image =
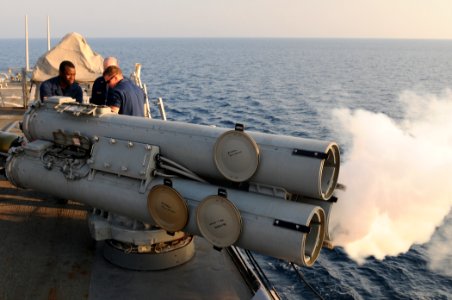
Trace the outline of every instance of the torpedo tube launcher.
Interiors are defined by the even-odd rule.
[[[22,146],[10,148],[6,166],[6,174],[11,183],[22,188],[29,188],[63,198],[76,200],[92,206],[163,228],[171,234],[180,231],[204,237],[217,249],[233,245],[310,267],[316,260],[328,234],[328,216],[338,177],[340,161],[338,145],[332,142],[245,131],[239,123],[232,129],[118,115],[111,113],[108,107],[76,103],[72,98],[52,97],[42,103],[36,100],[24,115],[22,130],[28,142]]]

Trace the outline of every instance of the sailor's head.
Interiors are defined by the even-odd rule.
[[[111,88],[116,86],[119,81],[123,79],[123,77],[122,72],[120,68],[116,66],[109,66],[108,69],[107,67],[103,73],[103,75],[104,79],[109,87]]]
[[[113,57],[109,56],[111,57],[106,57],[103,62],[103,66],[104,70],[108,68],[110,66],[119,66],[118,61],[115,57]]]
[[[59,76],[62,82],[66,84],[67,85],[72,85],[75,81],[76,71],[75,66],[72,62],[68,61],[63,61],[60,63],[59,70]]]

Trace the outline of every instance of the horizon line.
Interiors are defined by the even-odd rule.
[[[312,37],[308,36],[304,37],[284,36],[219,36],[221,37],[215,36],[120,36],[116,37],[106,36],[92,36],[88,37],[85,35],[81,34],[84,38],[93,39],[339,39],[362,40],[430,40],[447,41],[452,40],[452,38],[424,38],[402,37],[346,37],[348,36],[340,37],[324,37],[316,36]],[[25,37],[0,37],[0,40],[13,39],[25,39]],[[42,36],[38,37],[29,37],[29,40],[38,39],[47,39],[47,36]],[[62,36],[52,37],[50,39],[62,39],[66,34]]]

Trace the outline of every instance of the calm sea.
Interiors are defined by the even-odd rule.
[[[246,129],[264,132],[338,141],[346,155],[348,149],[329,122],[332,110],[341,107],[385,114],[395,121],[404,118],[404,106],[397,98],[405,91],[421,94],[440,95],[452,87],[452,41],[427,40],[329,39],[87,39],[90,46],[103,56],[117,56],[126,75],[130,73],[137,62],[142,63],[142,79],[147,85],[151,98],[164,97],[168,119],[232,128],[236,122],[244,123]],[[428,244],[414,244],[407,253],[381,260],[369,257],[364,264],[359,265],[349,258],[341,248],[323,250],[314,267],[298,269],[307,283],[285,262],[257,255],[262,268],[283,299],[317,299],[316,294],[308,287],[307,282],[325,299],[452,299],[452,273],[438,272],[429,268]],[[0,40],[0,70],[24,65],[24,42],[20,40]],[[437,229],[435,236],[451,247],[452,217],[450,212],[443,225]],[[46,50],[46,40],[30,40],[30,65]],[[452,268],[452,256],[446,253],[445,266]]]

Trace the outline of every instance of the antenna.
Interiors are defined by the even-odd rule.
[[[29,52],[28,35],[28,15],[25,15],[25,52],[26,68],[27,73],[29,70]]]
[[[48,15],[47,17],[47,46],[49,52],[50,49],[50,19]]]

